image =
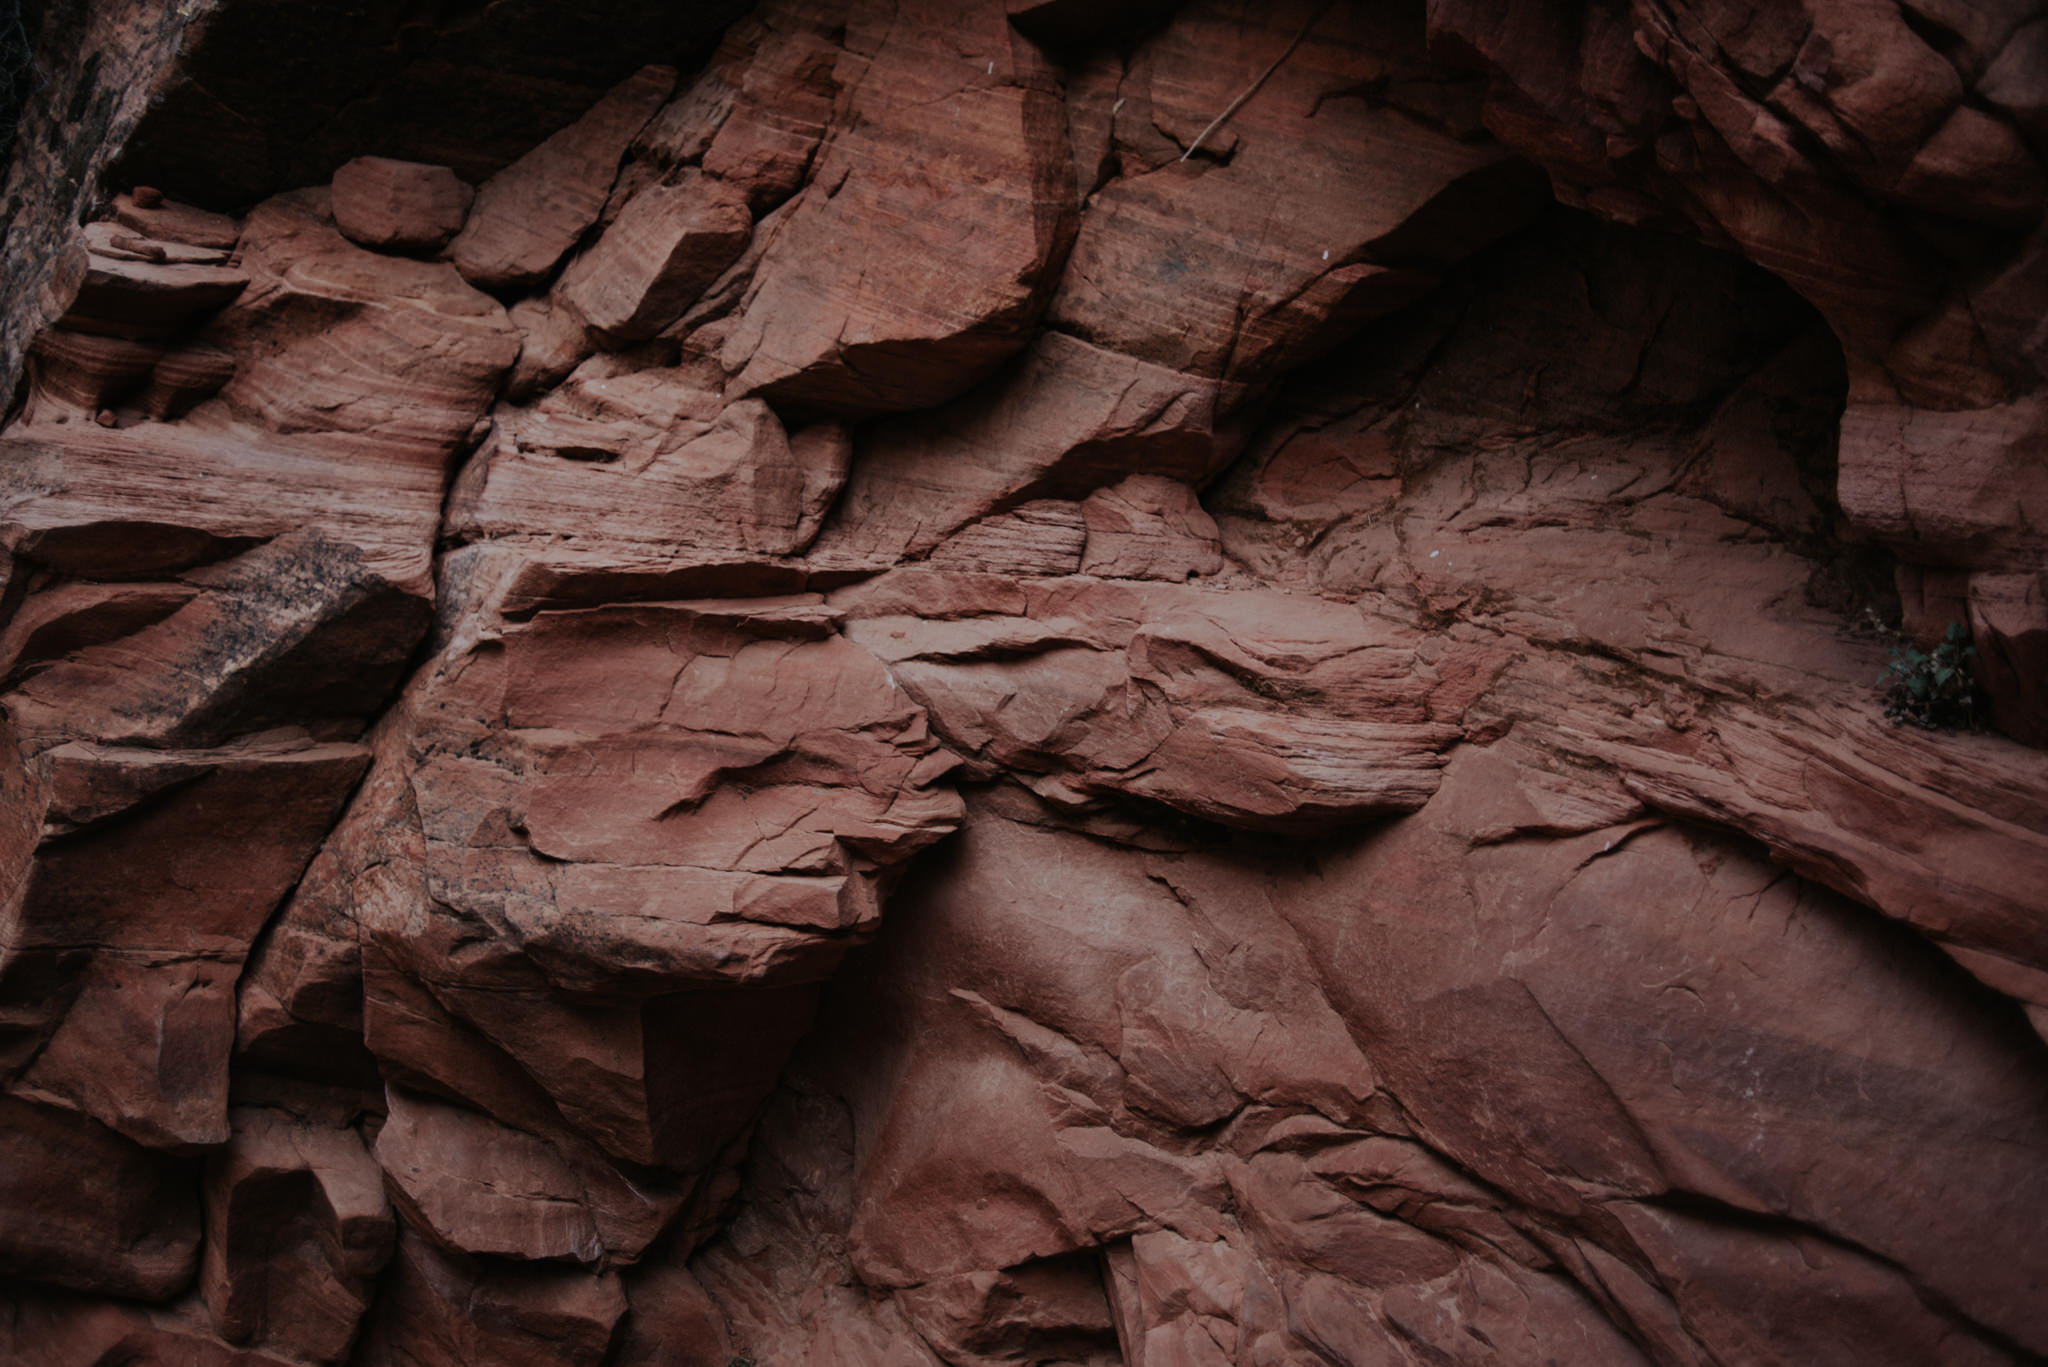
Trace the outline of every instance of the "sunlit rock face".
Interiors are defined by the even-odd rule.
[[[288,6],[68,0],[28,33],[46,62],[105,48],[27,105],[13,152],[1,359],[22,353],[0,452],[0,1362],[228,1367],[849,1367],[2024,1363],[2048,1357],[2048,290],[2048,24],[2021,6],[1045,2],[489,5],[343,25]],[[1969,628],[1984,727],[1930,732],[1888,721],[1879,674],[1956,623]]]

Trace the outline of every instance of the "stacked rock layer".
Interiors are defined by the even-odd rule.
[[[531,147],[496,145],[600,70],[545,51],[547,6],[509,5],[408,40],[427,54],[363,98],[232,65],[321,35],[291,9],[225,0],[132,55],[162,90],[106,184],[105,213],[23,273],[53,283],[32,339],[0,451],[0,1360],[64,1367],[510,1367],[1473,1364],[2004,1364],[2048,1352],[2048,228],[2048,22],[2025,5],[1809,0],[1771,5],[764,0],[708,51],[650,17],[640,65]],[[1965,623],[1994,729],[1950,734],[1895,726],[1875,685],[1892,644],[1936,638]],[[467,22],[482,54],[527,36],[490,98],[526,105],[471,140],[398,134]],[[149,6],[92,0],[77,15],[118,33]],[[212,151],[180,138],[206,106],[237,131]]]

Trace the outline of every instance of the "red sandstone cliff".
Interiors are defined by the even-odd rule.
[[[233,0],[54,0],[29,14],[46,75],[12,152],[0,369],[19,373],[0,449],[0,1360],[42,1367],[590,1367],[993,1364],[1997,1364],[2048,1354],[2048,232],[2048,17],[2029,4],[1870,0],[1759,4],[768,0],[754,8],[510,0],[371,13]],[[1890,724],[1876,682],[1897,633],[1921,641],[1967,622],[1995,730],[1935,733]]]

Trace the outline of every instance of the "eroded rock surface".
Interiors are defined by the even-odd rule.
[[[191,32],[134,0],[89,0],[87,32],[124,35],[163,98],[116,116],[90,71],[51,87],[79,109],[36,111],[10,184],[49,170],[64,118],[137,133],[93,220],[59,239],[68,186],[17,236],[35,251],[0,333],[29,356],[0,450],[0,1359],[71,1366],[483,1367],[1483,1364],[2003,1364],[2048,1358],[2048,486],[2044,472],[2043,22],[2016,6],[1800,5],[880,2],[579,13],[529,0],[340,34],[289,8],[221,0]],[[1990,728],[1957,734],[1894,725],[1877,684],[1892,648],[1937,638],[1968,626]],[[464,90],[431,131],[406,111]]]

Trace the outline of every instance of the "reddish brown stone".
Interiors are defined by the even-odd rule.
[[[1089,206],[1052,318],[1093,343],[1177,370],[1232,381],[1262,381],[1332,344],[1364,319],[1400,308],[1428,287],[1430,265],[1457,259],[1513,225],[1538,203],[1538,188],[1492,146],[1459,141],[1419,126],[1400,112],[1324,93],[1385,78],[1384,60],[1363,37],[1364,19],[1349,11],[1325,11],[1305,3],[1270,8],[1216,3],[1190,7],[1142,48],[1121,92],[1134,108],[1117,126],[1127,162],[1143,155],[1148,166],[1107,186]],[[1210,157],[1187,155],[1203,130],[1277,60],[1271,76],[1202,147]],[[1151,151],[1145,140],[1163,137],[1170,151]]]
[[[284,535],[212,572],[194,575],[202,589],[163,619],[105,645],[87,646],[37,672],[15,693],[14,710],[28,730],[46,736],[84,735],[114,743],[207,745],[276,725],[327,717],[372,715],[394,691],[411,648],[425,627],[425,605],[369,568],[356,548],[302,532]],[[176,683],[149,682],[161,673]]]
[[[357,1361],[369,1367],[466,1367],[487,1362],[508,1367],[597,1367],[604,1361],[627,1303],[615,1274],[539,1266],[510,1268],[443,1253],[409,1232],[400,1238],[396,1262]]]
[[[224,251],[233,249],[239,240],[240,224],[228,215],[212,213],[194,206],[165,200],[159,190],[150,204],[142,203],[144,186],[129,194],[116,196],[113,203],[114,217],[121,224],[150,239]]]
[[[450,245],[450,257],[465,279],[482,289],[496,291],[533,285],[548,275],[597,219],[627,147],[673,90],[675,73],[668,67],[649,66],[619,84],[584,115],[481,185],[461,232]]]
[[[624,1283],[630,1310],[614,1361],[617,1367],[668,1367],[672,1364],[729,1364],[734,1356],[723,1311],[683,1266],[657,1263],[626,1273]]]
[[[592,248],[577,257],[564,274],[559,288],[562,299],[600,336],[615,345],[647,339],[675,321],[745,248],[753,228],[743,195],[706,176],[691,173],[674,183],[650,187],[634,197]]]
[[[39,791],[23,802],[28,814],[41,810],[45,845],[29,868],[16,864],[0,988],[20,1044],[9,1075],[13,1091],[77,1109],[152,1147],[188,1150],[226,1140],[234,977],[264,921],[298,875],[361,772],[365,757],[358,746],[300,741],[170,753],[68,742],[33,761]]]
[[[72,331],[118,338],[151,339],[168,337],[239,297],[250,280],[247,273],[231,262],[227,250],[145,238],[111,223],[95,223],[85,229],[86,267],[59,324]]]
[[[1044,499],[1027,502],[1011,512],[986,517],[956,532],[933,549],[927,563],[936,568],[974,573],[1022,576],[1072,574],[1079,570],[1089,530],[1080,505],[1070,501]]]
[[[2028,568],[2045,552],[2037,530],[2048,491],[2048,472],[2026,453],[2037,448],[2048,412],[2039,396],[2011,404],[1977,411],[1932,412],[1899,406],[1852,405],[1842,419],[1840,495],[1844,511],[1878,536],[1941,562],[1986,570]]]
[[[1182,482],[1137,474],[1112,487],[1092,494],[1081,506],[1088,530],[1087,543],[1080,567],[1083,572],[1110,578],[1133,578],[1175,581],[1215,574],[1223,565],[1215,522],[1201,506],[1193,488]]]
[[[376,1278],[390,1255],[395,1230],[379,1170],[352,1129],[296,1122],[276,1111],[243,1108],[232,1113],[234,1135],[227,1148],[209,1162],[205,1194],[207,1235],[200,1288],[218,1334],[232,1343],[256,1345],[293,1360],[329,1365],[347,1360]]]
[[[772,229],[721,356],[737,390],[794,410],[860,415],[931,406],[957,394],[1024,345],[1051,289],[1049,278],[1071,230],[1071,158],[1049,68],[1033,47],[1016,39],[997,8],[924,3],[886,11],[862,0],[849,18],[849,57],[838,80],[851,88],[842,131],[821,153],[809,185]],[[915,173],[915,166],[937,160],[956,168],[945,183]]]
[[[31,351],[40,363],[39,377],[47,394],[95,412],[134,390],[147,378],[165,350],[162,346],[133,340],[54,328],[38,336]]]
[[[189,1284],[197,1261],[200,1229],[195,1164],[150,1151],[78,1113],[0,1096],[0,1142],[5,1145],[0,1177],[0,1260],[9,1276],[102,1294],[153,1300],[165,1300]]]
[[[2048,749],[2048,665],[2048,583],[2039,575],[1980,574],[1969,576],[1969,617],[1982,663],[1981,673],[1995,723],[2016,741]]]
[[[1369,812],[1411,810],[1434,792],[1442,749],[1457,737],[1455,690],[1436,697],[1445,673],[1415,657],[1422,637],[1338,605],[1279,593],[1209,593],[1187,586],[1112,586],[1084,578],[1031,584],[1021,611],[1008,607],[998,586],[972,576],[910,570],[846,591],[839,600],[855,620],[849,629],[932,714],[934,725],[951,745],[989,769],[1018,768],[1039,796],[1083,809],[1114,793],[1144,797],[1211,820],[1263,827],[1314,827]],[[963,621],[961,603],[993,588],[998,591]],[[1034,681],[1027,697],[1015,692],[1019,677]]]
[[[501,413],[493,441],[478,455],[451,499],[450,529],[460,537],[526,543],[530,554],[552,559],[565,531],[581,544],[568,549],[586,564],[607,559],[619,565],[695,552],[750,552],[773,557],[801,551],[813,540],[847,473],[851,446],[843,427],[821,423],[791,434],[768,405],[755,399],[725,405],[687,374],[668,369],[632,370],[598,358],[530,409]]]
[[[212,1335],[204,1321],[203,1310],[188,1303],[166,1311],[117,1302],[11,1291],[0,1295],[0,1351],[14,1360],[46,1367],[101,1367],[109,1361],[168,1363],[193,1367],[290,1367],[295,1360],[258,1351],[233,1348]]]
[[[158,358],[150,373],[148,383],[136,401],[143,414],[155,419],[169,421],[183,417],[194,407],[217,394],[234,375],[236,368],[234,356],[220,348],[203,344],[177,347]]]
[[[728,33],[726,53],[733,53],[735,37],[754,37],[743,61],[715,63],[712,77],[736,85],[730,108],[702,152],[702,167],[708,173],[742,189],[757,214],[781,202],[802,185],[833,114],[840,87],[839,63],[843,54],[835,41],[846,25],[846,5],[770,1],[757,7],[758,36],[747,35],[744,21]]]
[[[33,346],[0,446],[0,1359],[65,1367],[445,1367],[771,1363],[975,1367],[1525,1363],[1990,1367],[2046,1354],[2048,932],[2041,444],[2048,351],[2040,24],[2021,3],[1612,4],[766,0],[717,41],[648,0],[416,8],[342,36],[302,9],[220,0],[189,30],[137,0],[79,0],[17,130],[0,358]],[[1894,725],[1879,682],[1889,648],[1969,623],[1994,729],[1965,734]],[[135,190],[74,231],[108,164]]]
[[[2037,18],[2015,29],[1976,86],[1979,93],[2005,111],[2040,143],[2044,130],[2048,130],[2048,97],[2042,77],[2048,73],[2048,21]]]
[[[332,205],[336,225],[348,239],[370,249],[403,253],[433,252],[444,246],[462,229],[474,192],[448,168],[379,157],[358,157],[337,168],[332,185]]]
[[[363,250],[349,242],[331,225],[319,192],[303,192],[268,201],[250,216],[243,235],[243,260],[254,276],[254,288],[208,333],[211,341],[245,360],[221,395],[232,412],[271,432],[332,434],[364,452],[380,449],[428,461],[443,460],[463,443],[517,355],[517,336],[499,305],[473,289],[448,264],[409,261]]]
[[[1020,360],[987,388],[932,412],[881,423],[867,431],[826,546],[887,561],[927,550],[972,521],[1010,509],[1021,495],[1048,493],[1075,499],[1133,472],[1192,481],[1206,480],[1229,462],[1248,434],[1248,424],[1230,410],[1244,395],[1201,377],[1157,365],[1053,331],[1043,334]]]

